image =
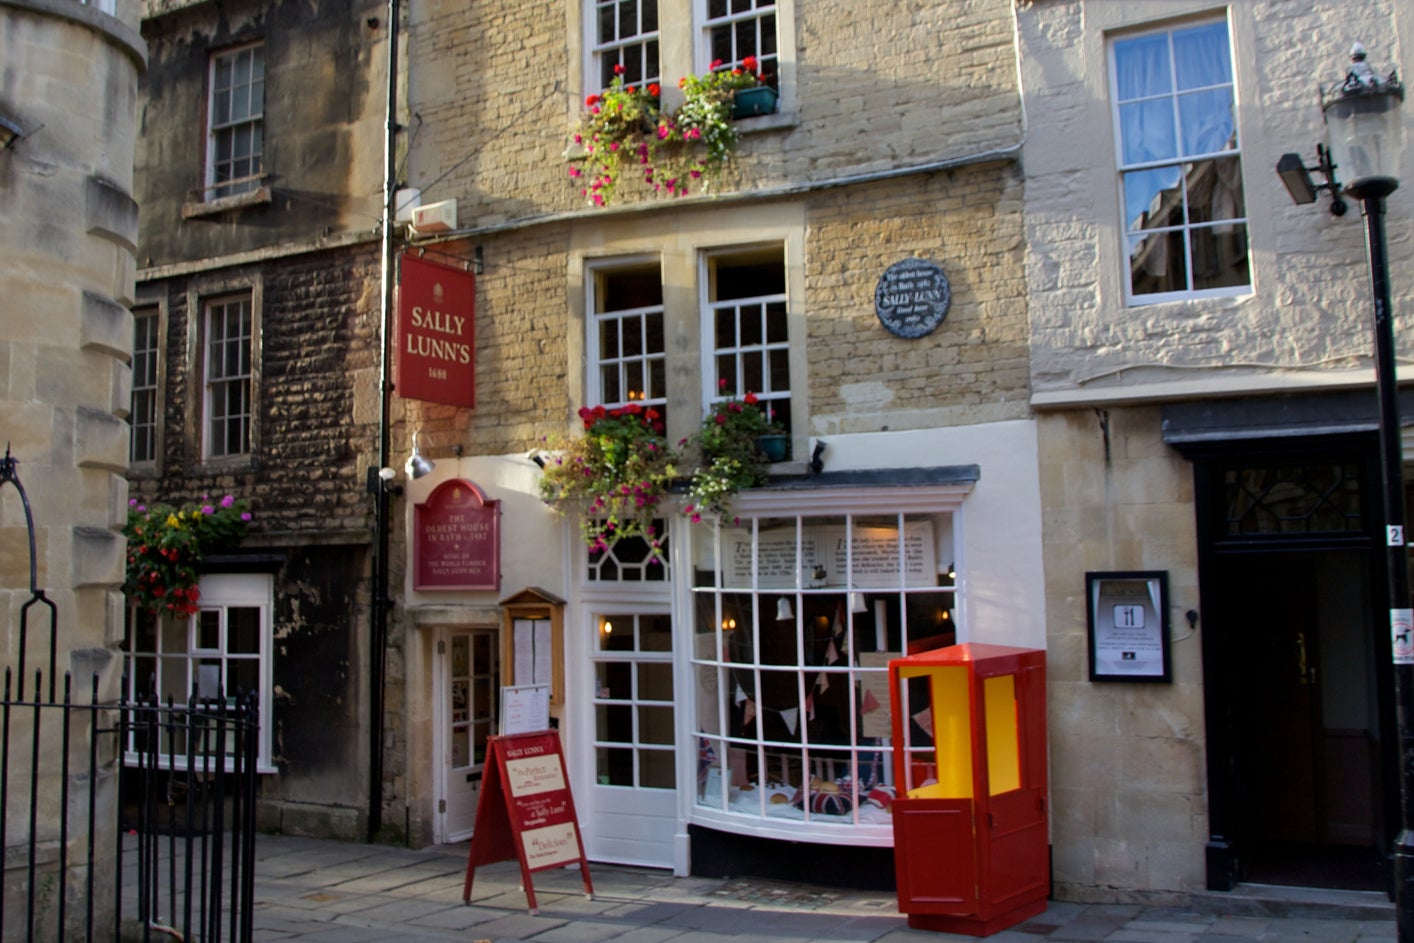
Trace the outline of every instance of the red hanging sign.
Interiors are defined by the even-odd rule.
[[[395,389],[401,397],[466,407],[474,406],[474,277],[470,272],[431,262],[419,257],[405,254],[401,260],[395,339],[396,378]]]
[[[518,857],[530,914],[539,914],[531,877],[532,873],[579,863],[586,897],[593,898],[593,888],[565,768],[564,757],[556,730],[488,737],[491,761],[486,764],[464,883],[463,902],[470,902],[475,867]]]
[[[500,510],[498,501],[486,501],[484,493],[470,480],[452,479],[438,485],[425,502],[414,506],[414,588],[418,590],[500,590],[499,528]]]

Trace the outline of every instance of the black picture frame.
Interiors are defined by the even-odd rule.
[[[1086,573],[1087,627],[1089,658],[1089,677],[1092,682],[1171,683],[1169,599],[1167,571],[1149,571],[1095,571]]]

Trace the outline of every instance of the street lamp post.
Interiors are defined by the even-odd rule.
[[[1363,46],[1355,44],[1346,78],[1322,94],[1322,107],[1328,131],[1328,144],[1318,148],[1319,163],[1316,168],[1327,179],[1323,185],[1314,185],[1298,154],[1283,155],[1277,170],[1296,203],[1311,203],[1319,189],[1330,189],[1338,202],[1331,208],[1338,216],[1343,210],[1335,170],[1344,178],[1343,192],[1359,202],[1366,229],[1366,243],[1374,310],[1375,359],[1391,639],[1395,697],[1400,797],[1399,831],[1393,847],[1394,887],[1398,941],[1414,943],[1414,617],[1411,613],[1407,561],[1401,439],[1385,227],[1385,198],[1397,188],[1401,148],[1400,112],[1405,92],[1394,71],[1382,79],[1368,64]]]

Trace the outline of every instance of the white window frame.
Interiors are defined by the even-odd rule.
[[[161,306],[145,304],[133,307],[134,323],[134,342],[131,368],[132,374],[129,420],[130,425],[129,464],[139,468],[155,468],[161,454],[163,438],[163,424],[158,421],[164,407],[163,386],[166,325]],[[145,438],[151,453],[138,454],[139,437]]]
[[[643,696],[639,688],[640,673],[635,669],[643,665],[660,666],[673,675],[674,643],[666,652],[643,650],[636,642],[632,648],[624,650],[607,649],[603,644],[605,622],[611,623],[613,636],[632,631],[636,640],[641,638],[641,626],[644,619],[666,619],[669,623],[669,635],[675,635],[670,609],[666,607],[646,608],[636,601],[632,604],[599,603],[593,606],[592,618],[596,640],[589,650],[590,671],[597,672],[600,663],[634,664],[633,682],[626,697],[612,697],[597,687],[589,701],[597,716],[592,726],[594,737],[591,747],[595,769],[595,782],[602,786],[636,789],[650,789],[671,792],[679,788],[675,756],[678,746],[675,741],[676,735],[677,677],[669,678],[675,692],[670,700],[658,700]],[[633,753],[634,782],[628,784],[599,781],[598,754],[600,750],[627,750]],[[627,742],[602,739],[597,722],[599,708],[629,708],[632,712],[632,737]],[[666,713],[675,742],[664,743],[644,740],[640,735],[641,706]],[[640,758],[646,753],[660,753],[672,767],[675,783],[671,786],[645,785],[642,781]]]
[[[784,242],[763,245],[716,248],[702,252],[699,258],[699,276],[702,371],[702,407],[704,415],[715,403],[753,393],[774,418],[791,425],[792,392],[790,304],[786,251]],[[780,293],[720,300],[715,297],[717,284],[716,265],[720,260],[770,254],[779,253],[783,289]],[[760,341],[720,348],[716,346],[716,323],[719,313],[733,309],[740,339],[742,318],[758,316],[765,320],[767,306],[785,305],[786,338],[773,340],[768,337],[763,323]],[[745,360],[758,357],[763,361],[761,389],[749,388],[746,379]],[[720,357],[732,357],[736,381],[723,388],[717,366]],[[784,388],[772,380],[775,374],[770,365],[772,358],[785,358],[786,363]]]
[[[660,28],[644,28],[644,3],[654,4],[661,28],[662,0],[586,0],[585,13],[586,19],[585,40],[588,53],[586,66],[589,90],[598,91],[608,86],[611,67],[615,64],[625,64],[625,85],[640,86],[661,81],[662,67],[662,52]],[[598,35],[599,18],[603,9],[630,6],[635,20],[631,31],[606,39]]]
[[[794,19],[795,0],[774,0],[774,6],[757,8],[745,14],[730,14],[708,22],[707,0],[658,0],[659,29],[642,34],[657,42],[658,56],[656,75],[643,81],[658,81],[662,86],[666,108],[682,100],[677,84],[683,76],[707,73],[713,60],[711,29],[736,20],[761,20],[769,16],[775,19],[776,51],[763,57],[757,54],[762,63],[758,70],[766,74],[767,82],[780,93],[780,115],[745,119],[746,126],[772,127],[795,120],[788,114],[795,106],[795,42]],[[631,47],[640,38],[625,36],[601,43],[597,34],[597,16],[602,0],[582,0],[574,6],[578,19],[578,62],[570,67],[578,71],[580,94],[571,98],[570,122],[577,121],[582,111],[584,98],[605,88],[605,62],[618,61],[618,49]],[[736,61],[723,59],[723,66],[740,65],[740,59],[754,51],[742,48]]]
[[[754,56],[758,61],[757,73],[765,75],[767,84],[780,89],[780,58],[782,42],[781,13],[777,0],[750,0],[752,9],[732,13],[730,0],[725,0],[727,11],[715,17],[711,15],[712,0],[695,0],[694,16],[699,26],[697,33],[694,71],[701,73],[708,71],[713,61],[721,61],[721,68],[728,69],[740,66],[746,56]],[[768,20],[776,42],[775,51],[761,52],[764,39],[764,25]],[[744,26],[749,27],[753,37],[748,43],[741,43],[736,31]],[[714,33],[726,31],[728,50],[720,49],[714,39]]]
[[[793,588],[750,586],[746,587],[686,586],[681,578],[679,611],[687,613],[675,639],[676,657],[685,665],[679,676],[690,678],[690,689],[678,689],[677,700],[685,706],[679,731],[679,779],[688,793],[686,818],[693,823],[741,834],[798,841],[819,841],[844,845],[886,847],[893,844],[892,824],[886,817],[854,807],[845,816],[802,812],[800,818],[732,810],[730,803],[706,801],[697,786],[698,751],[684,746],[715,738],[751,739],[726,733],[709,733],[700,713],[706,708],[719,710],[718,729],[723,729],[720,671],[742,666],[713,654],[723,650],[725,630],[714,626],[711,651],[698,651],[699,637],[692,613],[698,612],[697,596],[714,596],[713,622],[721,623],[720,596],[748,594],[767,603],[772,612],[777,598],[789,598],[794,618],[803,618],[802,602],[811,595],[862,592],[869,594],[951,593],[953,607],[950,616],[957,642],[968,641],[965,580],[956,578],[952,587],[907,587],[902,579],[897,589],[811,586],[812,574],[801,571]],[[947,533],[935,532],[937,567],[950,566],[963,543],[961,506],[973,485],[962,484],[874,490],[834,489],[796,494],[747,492],[738,496],[735,506],[740,526],[759,539],[758,519],[795,519],[798,539],[802,519],[846,515],[851,519],[882,516],[948,518]],[[770,665],[768,670],[799,671],[804,693],[818,672],[851,689],[851,703],[861,696],[853,682],[868,674],[886,678],[888,667],[856,666],[842,654],[839,662],[827,669],[814,665]],[[680,577],[715,565],[692,557],[719,553],[720,523],[696,526],[712,528],[679,550]],[[892,783],[892,744],[824,743],[815,748],[832,752],[848,752],[857,760],[861,754],[880,753],[880,773]],[[699,674],[716,672],[716,689],[707,696],[699,688]],[[725,761],[720,739],[714,747],[718,763]],[[849,613],[849,631],[853,632],[853,615]],[[801,769],[803,779],[813,770]],[[770,808],[769,797],[759,799]]]
[[[661,288],[663,284],[661,258],[654,256],[636,256],[611,260],[596,261],[588,267],[586,309],[586,356],[589,369],[587,380],[588,403],[602,404],[607,408],[617,408],[633,403],[657,409],[666,415],[668,400],[666,384],[667,342],[666,312],[664,304],[610,311],[600,311],[603,280],[619,272],[653,269],[657,271]],[[638,322],[642,327],[644,339],[649,336],[646,319],[657,316],[662,323],[663,348],[655,351],[646,350],[632,355],[625,353],[622,328],[626,322]],[[617,325],[620,342],[617,355],[610,356],[601,350],[600,339],[601,329],[612,324]],[[602,378],[603,370],[616,370],[620,389],[631,394],[628,398],[607,399]],[[630,375],[636,369],[649,387],[635,392],[629,386]],[[655,364],[663,374],[664,389],[651,389]]]
[[[249,456],[253,450],[256,394],[255,372],[258,320],[254,296],[250,292],[207,299],[202,306],[201,354],[202,410],[201,435],[203,457],[208,460],[224,460]],[[239,435],[241,448],[232,451],[226,444],[229,440],[228,428],[233,422],[241,427]],[[237,335],[230,334],[230,319],[233,312],[237,320]],[[238,362],[233,365],[223,355],[235,351]],[[241,401],[232,408],[231,395]],[[218,439],[216,428],[219,423],[223,433]]]
[[[235,196],[257,190],[264,175],[264,96],[265,74],[263,42],[255,42],[213,53],[210,57],[208,79],[205,178],[204,200]],[[248,82],[218,85],[223,65],[239,62],[243,58],[248,59]],[[245,131],[249,133],[250,151],[239,158],[233,154],[221,157],[221,141],[228,140],[234,143]],[[234,171],[238,165],[249,160],[248,173],[236,175]],[[227,96],[226,108],[220,107],[219,97]],[[243,97],[242,107],[238,113],[235,106]]]
[[[130,605],[126,665],[125,694],[130,702],[150,699],[150,680],[158,693],[171,689],[164,672],[179,663],[184,665],[184,678],[189,682],[200,660],[219,660],[222,666],[237,660],[257,660],[259,728],[257,750],[257,770],[262,773],[276,772],[271,760],[273,615],[274,577],[267,573],[246,574],[207,574],[200,578],[199,612],[188,617],[161,615],[155,635],[155,651],[133,651],[133,634],[140,618],[153,618],[140,613],[135,605]],[[226,651],[226,614],[230,608],[254,608],[259,612],[258,655],[233,654]],[[199,648],[202,613],[219,613],[222,640],[218,648]],[[165,651],[162,621],[184,619],[186,645],[182,651]],[[159,768],[186,770],[187,762],[184,750],[173,754],[160,751],[157,760]],[[125,765],[141,765],[146,762],[135,746],[135,733],[130,732],[124,759]],[[156,665],[156,679],[138,677],[138,658],[152,657]],[[220,766],[227,772],[234,770],[234,758],[228,755]],[[235,692],[224,692],[227,706],[234,704]]]
[[[1239,178],[1243,176],[1243,155],[1240,134],[1233,149],[1183,155],[1181,139],[1175,141],[1177,153],[1173,156],[1150,161],[1127,163],[1124,154],[1124,131],[1120,107],[1131,102],[1120,99],[1116,48],[1119,44],[1148,37],[1165,36],[1170,47],[1169,70],[1175,69],[1172,45],[1174,33],[1221,24],[1227,32],[1230,80],[1203,87],[1209,90],[1227,88],[1231,91],[1234,133],[1238,133],[1237,117],[1239,106],[1236,66],[1233,60],[1233,31],[1227,19],[1220,17],[1165,25],[1150,29],[1129,31],[1107,37],[1106,46],[1110,105],[1114,137],[1117,194],[1120,208],[1121,257],[1124,265],[1122,276],[1126,305],[1137,306],[1176,300],[1239,296],[1253,292],[1251,238],[1247,241],[1248,275],[1246,284],[1203,289],[1193,289],[1194,269],[1192,234],[1201,230],[1229,226],[1247,228],[1245,185],[1243,215],[1212,222],[1193,223],[1187,211],[1188,188],[1185,181],[1182,185],[1184,205],[1182,222],[1178,225],[1148,229],[1133,229],[1125,198],[1124,176],[1138,171],[1177,168],[1182,178],[1185,164],[1226,160],[1236,161]],[[1133,238],[1144,233],[1155,235],[1181,233],[1183,242],[1185,286],[1183,290],[1138,294],[1134,293],[1130,245]],[[1154,100],[1169,100],[1174,110],[1173,129],[1181,134],[1178,106],[1181,94],[1172,75],[1169,90],[1161,95],[1150,96]],[[1197,88],[1180,90],[1185,94],[1196,92]]]

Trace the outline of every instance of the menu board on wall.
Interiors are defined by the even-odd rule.
[[[877,589],[936,585],[938,568],[933,522],[924,520],[905,523],[901,559],[897,527],[854,527],[851,540],[843,524],[805,528],[800,537],[798,554],[795,528],[759,532],[754,546],[750,529],[724,529],[725,584],[729,587],[750,587],[753,560],[756,564],[758,587],[774,589],[845,586],[848,577],[852,588]]]
[[[592,899],[593,890],[557,731],[547,730],[529,733],[489,737],[491,760],[487,765],[480,794],[464,883],[463,902],[469,902],[476,866],[518,858],[530,914],[539,913],[531,877],[535,872],[577,863],[581,870],[586,896]]]

